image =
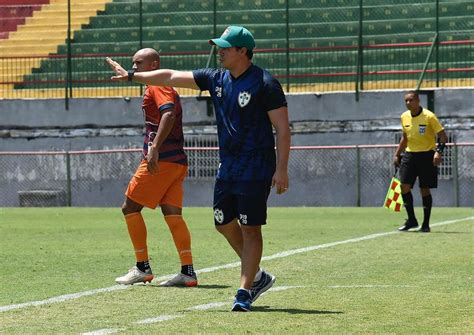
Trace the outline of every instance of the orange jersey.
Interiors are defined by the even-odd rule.
[[[175,120],[173,128],[168,136],[159,148],[159,161],[164,161],[187,165],[187,157],[183,149],[184,143],[184,139],[182,127],[182,109],[178,93],[171,87],[146,86],[142,106],[145,122],[145,136],[143,150],[144,157],[147,156],[149,143],[153,142],[161,119],[161,113],[165,110],[172,109],[175,116]]]

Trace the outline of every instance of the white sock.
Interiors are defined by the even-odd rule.
[[[262,271],[260,267],[256,274],[254,278],[254,282],[256,282],[260,280],[262,275]]]

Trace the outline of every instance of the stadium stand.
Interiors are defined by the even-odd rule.
[[[0,7],[0,39],[8,38],[10,32],[16,31],[18,25],[24,24],[26,18],[31,16],[35,10],[37,10],[44,4],[48,3],[50,0],[8,0],[8,6]]]
[[[357,59],[359,16],[359,0],[288,0],[288,13],[285,0],[242,0],[238,1],[218,0],[183,1],[166,0],[149,2],[143,0],[142,25],[140,30],[139,2],[119,0],[87,0],[73,6],[72,70],[75,87],[99,86],[108,81],[110,71],[103,62],[104,55],[116,55],[121,62],[129,62],[130,55],[142,45],[161,50],[163,67],[187,70],[205,66],[209,50],[208,39],[224,30],[230,24],[245,25],[255,34],[257,46],[254,62],[280,75],[286,75],[286,56],[287,39],[286,20],[290,21],[289,41],[292,84],[327,81],[325,74],[333,74],[331,81],[352,81]],[[393,0],[365,0],[363,12],[363,44],[369,46],[384,44],[401,44],[397,47],[365,49],[364,54],[364,65],[368,70],[386,71],[422,69],[430,45],[426,44],[410,49],[402,43],[431,42],[436,28],[436,9],[432,1],[422,0],[400,2]],[[40,55],[31,66],[15,68],[9,81],[17,82],[15,89],[24,89],[64,87],[66,71],[66,0],[61,0],[45,6],[38,11],[7,40],[0,42],[2,54],[17,56]],[[474,40],[474,0],[441,0],[439,8],[440,42]],[[465,46],[453,44],[449,49],[440,48],[440,66],[447,69],[453,67],[472,67],[472,53],[466,57],[459,57],[465,50]],[[395,75],[385,75],[383,79],[397,79]],[[473,77],[471,72],[458,75]],[[277,52],[264,53],[271,48]],[[189,52],[199,52],[191,57]]]
[[[25,23],[18,25],[16,31],[10,32],[7,39],[0,40],[0,74],[0,82],[8,84],[2,86],[2,90],[8,90],[13,88],[13,82],[21,82],[25,80],[24,76],[32,72],[32,69],[40,67],[41,62],[51,54],[56,52],[58,44],[63,44],[67,36],[67,0],[46,1],[42,0],[6,0],[6,5],[0,7],[2,11],[18,13],[25,16]],[[87,23],[90,17],[105,7],[105,0],[87,0],[87,3],[76,3],[71,6],[71,27],[72,31],[80,28],[82,24]],[[12,63],[13,57],[19,57],[22,61]],[[25,15],[31,12],[30,17]],[[4,92],[0,92],[1,97]]]

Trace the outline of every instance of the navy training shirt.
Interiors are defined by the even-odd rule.
[[[242,75],[234,79],[227,69],[199,69],[193,71],[194,80],[201,90],[209,91],[215,108],[219,145],[220,164],[218,172],[217,179],[227,181],[271,181],[276,167],[275,142],[272,125],[268,115],[268,111],[287,106],[286,99],[280,83],[265,70],[255,65],[251,65]]]

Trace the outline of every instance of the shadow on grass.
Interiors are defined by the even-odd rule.
[[[440,234],[471,234],[474,232],[466,231],[441,231],[435,230],[437,231],[433,231],[426,233],[427,232],[411,231],[399,232],[402,234],[410,234],[421,235]]]
[[[225,289],[233,287],[229,285],[222,285],[212,284],[204,285],[200,284],[196,287],[199,289]]]
[[[341,311],[336,311],[314,310],[301,309],[293,308],[272,308],[268,306],[252,306],[252,312],[284,312],[290,314],[314,314],[318,315],[329,314],[343,314],[343,312]]]
[[[199,285],[195,287],[175,286],[171,288],[188,289],[227,289],[231,287],[230,285],[224,285],[210,284],[206,285],[200,284]],[[158,288],[170,288],[168,287],[164,287],[159,285],[159,283],[150,283],[146,285],[147,287]]]
[[[429,233],[427,234],[434,234],[432,233],[437,234],[471,234],[474,232],[464,231],[432,231]]]

